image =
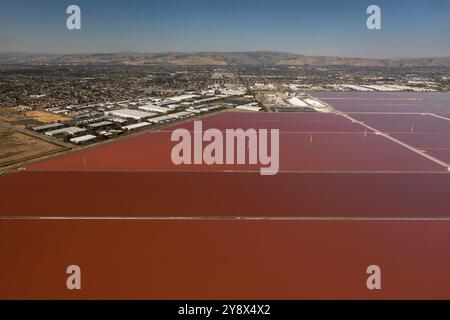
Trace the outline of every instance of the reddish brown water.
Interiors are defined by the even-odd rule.
[[[450,299],[450,222],[362,221],[333,222],[328,221],[87,221],[0,221],[0,299],[7,299],[259,299]],[[81,291],[66,290],[66,267],[75,263],[81,267]],[[369,291],[366,287],[367,267],[374,264],[381,266],[381,291]]]
[[[341,116],[320,114],[294,113],[287,115],[260,113],[223,113],[203,120],[203,130],[214,128],[222,130],[244,128],[259,128],[280,129],[280,153],[279,158],[281,171],[319,171],[323,172],[336,171],[443,171],[447,169],[408,149],[381,136],[372,134],[369,130]],[[171,128],[163,132],[152,132],[97,147],[84,150],[30,165],[27,169],[34,170],[148,170],[206,171],[215,170],[259,170],[260,165],[187,165],[175,166],[171,160],[171,151],[177,142],[171,142]],[[192,122],[178,126],[193,130]],[[245,119],[239,122],[241,116]],[[289,115],[291,120],[286,120]]]
[[[391,134],[391,136],[408,144],[412,146],[416,147],[420,149],[437,148],[446,148],[450,149],[450,132],[448,133],[403,133]]]
[[[425,173],[419,174],[403,173],[365,173],[280,173],[274,176],[262,176],[258,173],[166,172],[22,172],[0,177],[0,191],[3,198],[9,200],[0,202],[0,211],[3,215],[22,216],[264,216],[327,217],[450,217],[450,198],[447,193],[450,188],[450,173]]]
[[[404,112],[427,113],[433,113],[450,116],[450,93],[422,93],[400,92],[396,93],[374,92],[370,93],[354,92],[318,92],[313,95],[332,105],[341,111],[350,112]]]
[[[230,113],[205,118],[204,128],[280,128],[280,174],[273,176],[260,176],[257,166],[210,166],[175,167],[170,160],[170,132],[149,133],[72,153],[30,165],[25,170],[0,177],[0,215],[16,218],[11,220],[0,219],[0,298],[59,299],[392,299],[450,299],[450,221],[399,221],[398,218],[450,218],[450,175],[444,167],[384,137],[375,134],[341,116],[312,113]],[[400,117],[390,120],[383,116],[373,123],[389,130],[405,130],[412,121],[420,132],[392,135],[414,146],[434,148],[447,145],[445,124],[425,116]],[[65,286],[67,265],[76,264],[82,268],[82,291],[68,291]],[[374,292],[366,289],[366,268],[374,263],[382,267],[382,291]],[[434,108],[442,113],[446,110],[445,96],[438,99],[425,98],[408,106],[399,103],[395,108]],[[330,99],[347,108],[393,108],[373,101],[341,101]],[[118,220],[19,220],[24,217],[122,217]],[[448,162],[450,157],[448,150],[428,149],[428,153]],[[265,217],[273,220],[222,220],[226,217]],[[205,220],[172,220],[173,217],[210,217]],[[123,220],[135,217],[146,218],[162,217],[167,220]],[[276,220],[285,217],[308,220]],[[409,95],[386,95],[406,99]]]
[[[446,149],[436,149],[426,150],[430,155],[435,156],[435,157],[444,161],[447,163],[450,163],[450,148]]]
[[[394,132],[419,133],[450,133],[450,120],[446,120],[429,115],[411,114],[351,114],[351,117],[365,123],[370,126],[383,132],[393,133]]]
[[[448,149],[450,145],[450,93],[360,93],[353,93],[318,92],[314,95],[338,109],[347,113],[353,118],[361,121],[377,130],[390,134],[397,139],[417,148],[427,149],[429,154],[442,161],[450,164],[448,152],[442,149]],[[436,151],[431,149],[441,149]]]

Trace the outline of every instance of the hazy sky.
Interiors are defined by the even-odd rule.
[[[93,52],[116,52],[131,51],[150,52],[173,51],[230,51],[271,50],[305,54],[362,57],[397,57],[450,56],[450,0],[342,0],[314,0],[310,1],[296,0],[99,0],[0,0],[0,52],[88,53]],[[66,7],[71,4],[80,5],[82,12],[82,30],[70,31],[66,29]],[[378,4],[382,10],[382,30],[371,31],[366,28],[366,8],[371,4]]]

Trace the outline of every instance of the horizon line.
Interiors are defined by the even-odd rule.
[[[294,53],[285,51],[269,50],[233,50],[219,51],[211,50],[189,51],[190,50],[182,51],[175,50],[159,51],[108,51],[86,52],[77,52],[79,53],[71,52],[61,53],[41,52],[19,51],[0,51],[0,55],[5,55],[7,54],[12,55],[16,54],[21,55],[37,55],[60,56],[83,55],[107,55],[130,54],[208,54],[223,54],[264,53],[281,54],[304,57],[334,58],[345,59],[375,60],[383,61],[388,60],[424,59],[435,59],[450,58],[450,54],[443,56],[413,56],[391,57],[371,57],[330,55]]]

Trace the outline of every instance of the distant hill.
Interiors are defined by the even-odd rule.
[[[97,64],[149,65],[261,65],[332,66],[389,67],[439,66],[450,66],[450,57],[436,58],[383,59],[353,58],[310,56],[279,52],[263,51],[255,52],[221,52],[175,53],[176,52],[165,53],[113,53],[91,54],[71,54],[65,55],[43,54],[6,53],[0,54],[0,64],[31,64],[35,65],[46,64],[67,64],[74,65]]]

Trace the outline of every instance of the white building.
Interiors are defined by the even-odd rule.
[[[114,123],[110,121],[100,121],[102,122],[97,122],[88,124],[87,126],[91,129],[97,129],[103,127],[108,126]]]
[[[123,130],[130,131],[143,128],[146,127],[151,126],[151,123],[147,122],[140,122],[138,123],[122,127]]]
[[[291,104],[298,107],[308,107],[309,105],[302,100],[296,97],[294,97],[288,100],[290,104]]]
[[[156,113],[146,112],[138,110],[128,109],[121,109],[117,110],[107,111],[105,114],[108,116],[123,118],[130,119],[139,120],[151,117],[157,115]]]
[[[258,112],[262,110],[262,107],[254,105],[253,103],[249,103],[251,104],[240,105],[235,107],[236,109],[240,109],[250,111]]]
[[[146,112],[151,112],[166,113],[171,110],[168,108],[163,107],[154,105],[152,104],[146,104],[148,105],[141,106],[138,108]]]
[[[171,122],[177,119],[175,118],[174,118],[169,115],[164,115],[166,116],[155,117],[148,120],[149,122],[158,124],[160,123],[164,123]]]
[[[182,102],[182,101],[191,99],[195,98],[200,97],[199,95],[195,94],[186,94],[182,95],[173,97],[166,99],[168,100],[176,102]]]
[[[127,120],[123,118],[111,118],[110,120],[113,122],[120,124],[127,122]]]
[[[309,98],[305,98],[304,101],[309,104],[312,108],[319,112],[325,112],[325,113],[333,111],[328,106],[322,103],[315,99]]]
[[[93,141],[94,140],[98,138],[94,135],[89,135],[91,134],[87,135],[86,135],[70,139],[70,142],[77,144],[81,144]]]
[[[182,119],[190,117],[194,115],[194,113],[185,111],[181,111],[183,112],[179,112],[167,115],[169,116],[169,117],[178,119]]]
[[[208,112],[220,109],[221,108],[223,107],[219,106],[214,106],[200,105],[202,106],[197,106],[188,108],[187,110],[190,112],[198,114],[199,113]]]
[[[60,123],[53,123],[49,124],[35,127],[32,129],[35,131],[44,131],[48,130],[53,129],[64,127],[64,124]]]
[[[247,91],[245,87],[237,87],[239,88],[234,88],[222,89],[221,92],[222,93],[225,95],[229,96],[232,95],[244,95],[246,92]]]
[[[46,135],[54,137],[59,136],[70,135],[74,135],[78,133],[84,132],[87,130],[82,128],[76,127],[68,127],[66,128],[65,128],[49,131],[45,133]]]

